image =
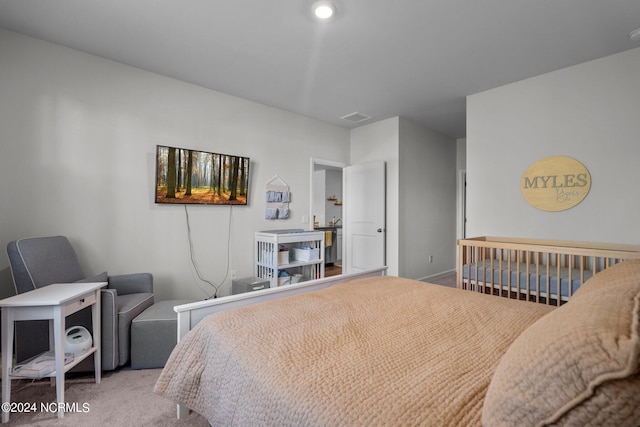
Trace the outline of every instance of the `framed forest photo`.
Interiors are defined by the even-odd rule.
[[[246,157],[157,145],[156,154],[156,184],[155,203],[186,204],[235,205],[248,205],[248,191],[250,158]]]

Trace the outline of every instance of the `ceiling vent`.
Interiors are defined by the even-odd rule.
[[[358,112],[355,112],[341,117],[341,119],[343,119],[349,121],[353,123],[359,123],[370,119],[372,117]]]

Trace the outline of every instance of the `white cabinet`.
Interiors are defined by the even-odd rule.
[[[341,263],[342,259],[342,244],[343,240],[342,233],[342,228],[338,228],[337,231],[337,238],[336,236],[337,243],[336,241],[337,247],[337,252],[336,261],[337,263]]]
[[[254,275],[259,278],[270,280],[270,286],[274,287],[324,277],[324,232],[315,232],[300,230],[283,230],[281,231],[274,231],[256,232],[254,250],[255,268]]]

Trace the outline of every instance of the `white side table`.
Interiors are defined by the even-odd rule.
[[[107,286],[107,282],[79,283],[53,284],[1,300],[0,305],[2,309],[1,321],[2,333],[2,371],[4,375],[2,383],[2,402],[10,403],[11,378],[23,378],[12,374],[12,363],[14,332],[14,321],[37,320],[45,319],[49,320],[49,336],[50,348],[55,354],[55,371],[47,376],[55,379],[58,408],[58,418],[62,418],[64,414],[64,383],[65,373],[92,354],[94,355],[95,376],[96,384],[101,382],[100,292],[101,288]],[[64,343],[65,329],[65,317],[82,309],[91,305],[92,312],[93,346],[84,354],[74,358],[72,362],[65,365],[64,360],[65,347]],[[2,423],[9,422],[10,412],[2,412]]]

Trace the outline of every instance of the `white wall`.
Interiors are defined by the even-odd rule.
[[[466,170],[466,138],[461,138],[456,140],[456,168],[459,170]]]
[[[638,183],[640,179],[640,78],[640,48],[638,48],[470,96],[467,103],[467,188],[468,236],[491,235],[625,243],[636,244],[640,242]],[[575,158],[584,164],[590,172],[592,180],[591,192],[582,203],[567,211],[552,213],[538,210],[527,204],[520,193],[520,178],[529,165],[542,158],[553,155],[563,155]]]
[[[326,211],[326,169],[314,170],[313,173],[312,186],[313,184],[312,193],[312,210],[311,208],[312,215],[310,221],[318,222],[318,225],[325,225]]]
[[[398,207],[400,203],[399,198],[399,117],[395,117],[356,128],[351,131],[351,145],[350,164],[357,164],[383,160],[386,164],[386,262],[388,267],[387,274],[395,276],[399,275],[399,224]]]
[[[327,200],[327,197],[335,196],[340,201],[342,201],[342,170],[327,169],[326,172],[326,192],[324,200],[326,207],[326,216],[325,220],[327,224],[335,219],[342,219],[342,206],[340,205],[336,206],[335,202]]]
[[[253,275],[253,233],[260,230],[278,228],[306,228],[301,216],[309,216],[309,157],[317,157],[347,162],[349,157],[349,131],[313,120],[10,32],[0,30],[0,119],[1,139],[0,172],[2,193],[0,239],[3,245],[16,238],[60,234],[69,236],[79,255],[86,274],[94,274],[106,270],[111,274],[146,271],[154,274],[157,299],[182,298],[199,299],[212,294],[212,288],[198,280],[190,264],[184,206],[154,205],[154,160],[156,143],[251,157],[249,207],[189,206],[195,260],[204,278],[219,283],[224,279],[227,264],[241,276]],[[264,184],[277,173],[292,187],[291,220],[275,222],[264,220]],[[0,257],[0,281],[9,278],[6,257]],[[227,277],[220,295],[229,293],[231,280]],[[227,247],[230,217],[230,252]]]

